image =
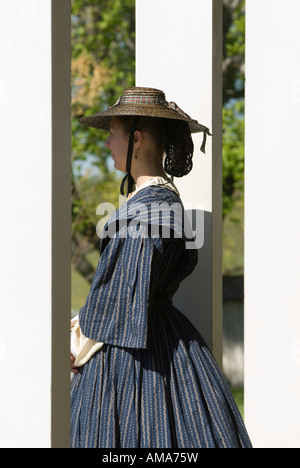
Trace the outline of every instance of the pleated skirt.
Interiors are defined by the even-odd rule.
[[[147,349],[129,349],[107,344],[92,357],[73,378],[71,384],[71,447],[76,448],[251,448],[251,443],[242,419],[226,381],[209,350],[200,335],[186,317],[171,305],[160,302],[151,309],[148,326],[149,334]]]

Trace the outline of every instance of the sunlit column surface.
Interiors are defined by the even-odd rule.
[[[300,156],[299,135],[300,113],[300,0],[247,0],[246,8],[246,92],[245,235],[245,414],[247,427],[255,447],[300,447],[300,221]]]
[[[0,388],[0,447],[27,448],[69,446],[69,345],[68,334],[70,311],[70,103],[70,2],[66,0],[10,0],[0,2],[0,61],[1,65],[0,86],[0,126],[1,130],[0,147],[1,166],[0,177],[0,191],[2,222],[0,228],[0,309],[1,313],[0,344],[1,383]]]

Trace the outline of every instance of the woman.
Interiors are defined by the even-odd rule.
[[[192,168],[193,143],[190,132],[204,132],[203,150],[208,129],[192,119],[173,103],[168,103],[163,92],[149,88],[127,88],[114,106],[102,113],[82,118],[80,123],[110,130],[106,145],[111,151],[116,169],[128,172],[122,184],[123,193],[127,182],[128,199],[109,220],[101,236],[100,258],[88,298],[79,315],[80,331],[91,346],[83,366],[77,367],[71,355],[71,366],[73,371],[71,405],[71,447],[189,448],[216,447],[252,447],[244,424],[225,380],[201,336],[184,315],[173,306],[172,299],[182,280],[192,272],[197,262],[197,250],[186,248],[187,230],[181,201],[177,189],[167,175],[179,177],[187,174]],[[134,182],[137,188],[132,193]]]

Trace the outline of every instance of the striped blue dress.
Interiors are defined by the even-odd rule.
[[[250,448],[251,444],[241,417],[227,384],[214,359],[201,336],[182,312],[173,307],[172,298],[182,280],[192,272],[197,262],[197,250],[186,248],[186,229],[181,202],[177,194],[165,187],[148,186],[131,198],[111,217],[102,234],[100,258],[90,292],[84,306],[79,313],[79,323],[84,336],[106,343],[73,377],[71,385],[71,447],[76,448]]]

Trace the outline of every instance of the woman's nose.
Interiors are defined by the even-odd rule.
[[[108,137],[105,143],[106,148],[109,148],[110,146],[110,137]]]

